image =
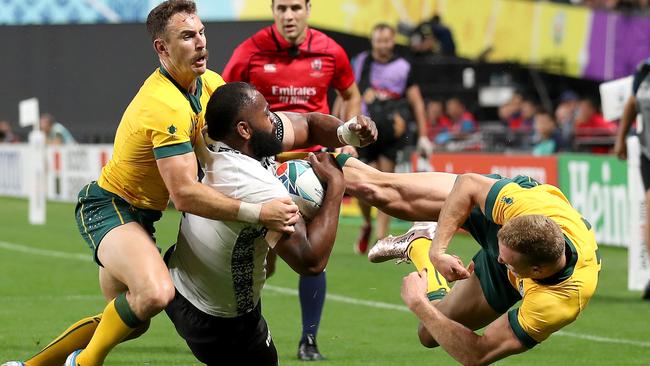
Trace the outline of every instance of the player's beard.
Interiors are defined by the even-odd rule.
[[[281,152],[282,152],[282,145],[281,141],[277,138],[274,132],[253,131],[250,141],[251,149],[253,154],[256,159],[260,159],[266,157],[273,156]]]

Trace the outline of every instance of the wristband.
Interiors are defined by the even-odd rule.
[[[259,223],[260,214],[262,206],[261,204],[255,204],[242,201],[240,205],[239,210],[237,216],[237,220],[240,221],[256,224]]]
[[[350,130],[349,126],[356,123],[356,117],[353,118],[341,125],[337,129],[337,135],[340,142],[345,145],[351,145],[356,147],[360,147],[360,140],[357,134]]]

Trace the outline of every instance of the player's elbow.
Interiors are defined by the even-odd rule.
[[[183,188],[179,187],[178,189],[169,189],[170,199],[178,211],[185,212],[192,212],[197,207],[192,207],[194,206],[192,196],[193,198],[192,189]]]
[[[183,195],[170,194],[170,198],[176,210],[183,212],[191,212],[191,207],[190,200],[186,197],[181,196]]]
[[[473,355],[466,355],[460,359],[458,359],[459,363],[465,366],[479,366],[488,365],[489,363],[483,361],[479,358]]]
[[[169,194],[169,198],[172,202],[177,210],[183,212],[192,212],[196,211],[196,202],[195,197],[199,196],[195,189],[194,184],[200,184],[202,183],[188,182],[185,184],[179,184],[175,186],[171,187],[167,187]]]
[[[469,352],[464,354],[462,358],[457,361],[466,366],[479,366],[488,365],[492,362],[481,352],[474,351],[476,352]]]

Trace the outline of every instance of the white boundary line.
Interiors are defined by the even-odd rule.
[[[58,258],[84,261],[91,262],[91,255],[80,254],[33,248],[29,246],[0,241],[0,249],[4,249],[23,253]],[[327,293],[327,300],[332,301],[375,308],[405,312],[410,312],[406,306],[374,301],[364,300],[331,293]],[[646,348],[650,348],[650,342],[646,342],[624,339],[617,339],[593,335],[576,333],[563,331],[557,331],[555,335],[587,340],[603,343],[627,345]],[[290,296],[298,296],[298,291],[295,289],[276,286],[265,284],[264,290]],[[63,297],[70,298],[79,296],[85,298],[90,298],[94,296],[75,295],[65,296]]]

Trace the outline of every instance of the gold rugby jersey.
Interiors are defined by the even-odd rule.
[[[513,287],[519,291],[522,301],[519,308],[510,310],[508,314],[509,322],[514,332],[524,345],[531,347],[547,338],[554,332],[574,321],[587,304],[594,293],[598,280],[598,274],[601,266],[594,233],[590,225],[570,203],[564,195],[557,187],[546,184],[539,184],[531,180],[531,188],[525,188],[509,179],[500,179],[491,189],[486,200],[486,216],[496,224],[503,225],[509,220],[519,216],[535,214],[547,216],[559,225],[565,237],[565,247],[571,252],[564,270],[548,279],[538,280],[527,278],[519,278],[508,270],[508,277]]]
[[[195,95],[190,94],[176,83],[165,69],[161,67],[152,73],[146,80],[125,111],[117,129],[112,157],[102,171],[97,183],[103,188],[118,195],[134,206],[145,209],[164,210],[168,204],[169,194],[158,170],[156,160],[176,155],[192,152],[194,143],[204,124],[205,107],[211,95],[225,81],[216,73],[209,70],[197,79],[197,90]]]

